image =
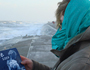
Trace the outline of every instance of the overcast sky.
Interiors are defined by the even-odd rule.
[[[0,0],[0,21],[24,21],[39,22],[46,22],[55,20],[55,11],[57,7],[57,3],[63,0]]]

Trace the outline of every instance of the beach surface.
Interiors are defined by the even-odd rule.
[[[44,25],[41,32],[42,34],[43,35],[30,36],[26,36],[28,35],[24,36],[16,37],[12,39],[8,40],[1,44],[3,45],[0,45],[0,51],[3,50],[11,48],[17,48],[17,49],[19,52],[19,54],[28,58],[34,60],[38,62],[46,65],[50,67],[53,67],[56,62],[57,62],[58,58],[52,53],[49,51],[52,49],[51,44],[51,39],[52,37],[55,33],[57,29],[55,28],[55,24],[51,23],[48,23]]]

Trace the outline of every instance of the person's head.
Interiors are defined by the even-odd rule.
[[[8,53],[8,54],[10,57],[10,59],[16,59],[16,55],[17,55],[15,51],[14,50],[10,50]]]
[[[52,41],[52,49],[61,50],[68,47],[66,46],[71,43],[70,42],[76,38],[78,37],[76,36],[79,36],[78,39],[80,36],[78,35],[81,35],[82,37],[83,33],[87,33],[84,31],[88,31],[85,29],[88,29],[90,26],[90,0],[70,0],[69,4],[68,2],[64,2],[64,1],[60,3],[56,12],[56,16],[58,24],[62,23],[60,22],[60,18],[63,14],[64,16],[64,18],[62,24],[62,28],[59,32],[58,30],[57,33],[53,36]]]
[[[57,27],[61,27],[61,24],[63,20],[65,10],[70,0],[63,0],[63,1],[58,3],[58,7],[56,11],[56,15],[55,13],[56,19]]]

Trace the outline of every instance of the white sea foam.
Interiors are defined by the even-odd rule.
[[[32,36],[37,35],[41,35],[41,29],[44,24],[43,23],[41,24],[42,23],[38,24],[39,23],[35,24],[37,23],[31,23],[19,22],[17,23],[13,22],[15,23],[11,23],[7,22],[9,23],[5,22],[7,23],[0,23],[0,40],[4,40],[14,38],[15,37],[29,35],[29,36],[34,35]]]

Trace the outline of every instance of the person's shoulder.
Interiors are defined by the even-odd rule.
[[[89,46],[85,48],[81,50],[80,50],[77,52],[73,54],[66,59],[62,62],[61,63],[58,68],[58,70],[90,70],[90,59],[89,61],[90,57],[89,58],[90,51],[89,47],[90,49],[90,47]]]

